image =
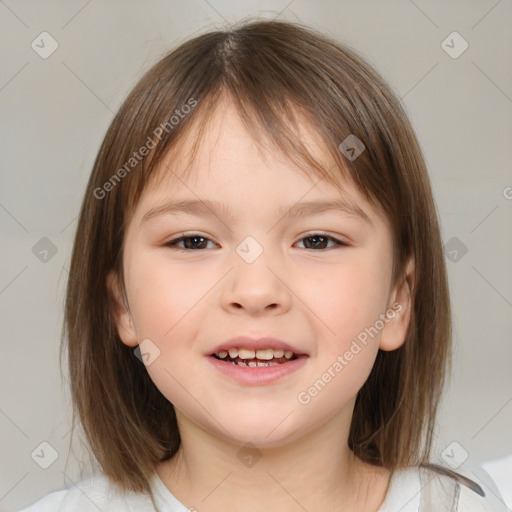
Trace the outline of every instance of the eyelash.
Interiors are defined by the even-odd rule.
[[[181,236],[171,240],[165,243],[164,246],[169,248],[183,252],[189,252],[199,250],[206,250],[204,249],[188,249],[176,246],[185,239],[198,238],[208,241],[212,241],[210,239],[201,235],[197,234],[192,234],[185,236]],[[313,233],[306,236],[299,240],[299,242],[306,239],[311,238],[321,237],[334,242],[338,246],[348,246],[350,245],[331,236],[321,233]],[[319,249],[326,251],[329,248]],[[316,249],[308,249],[313,251]]]

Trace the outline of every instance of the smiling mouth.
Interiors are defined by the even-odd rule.
[[[273,351],[272,349],[253,351],[254,350],[239,349],[231,349],[228,351],[221,351],[217,354],[211,354],[211,356],[227,364],[231,364],[242,367],[250,367],[254,368],[259,367],[265,367],[281,365],[297,359],[297,355],[290,351],[277,350]]]

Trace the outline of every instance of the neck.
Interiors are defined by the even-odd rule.
[[[239,510],[242,504],[245,512],[278,510],[284,512],[303,510],[326,510],[376,512],[384,499],[388,482],[387,470],[370,466],[357,459],[347,445],[349,424],[342,412],[318,429],[290,442],[274,447],[256,447],[236,445],[207,432],[177,412],[181,438],[180,448],[172,459],[161,462],[157,467],[157,472],[163,482],[176,498],[188,507],[207,512]]]

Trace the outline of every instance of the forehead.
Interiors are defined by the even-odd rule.
[[[250,132],[232,99],[227,94],[221,94],[211,106],[198,113],[179,141],[170,148],[156,171],[160,178],[170,175],[193,178],[200,173],[205,174],[212,168],[225,166],[232,162],[245,160],[246,164],[251,161],[263,160],[270,167],[284,163],[290,166],[290,159],[278,146],[275,139],[261,126]],[[307,121],[303,120],[294,128],[288,124],[287,129],[295,129],[295,136],[317,160],[322,161],[323,167],[332,166],[334,162],[330,159],[323,142],[318,133],[311,129]],[[309,181],[315,181],[310,169],[305,170],[295,166],[298,172],[302,171],[305,178]],[[260,113],[251,112],[255,118]],[[252,129],[257,125],[255,121]],[[288,122],[283,118],[283,123]]]
[[[229,98],[221,97],[209,115],[195,118],[185,134],[167,153],[155,171],[155,177],[146,185],[137,208],[139,221],[147,210],[174,199],[200,202],[214,200],[218,203],[236,203],[241,209],[250,203],[253,197],[267,207],[273,204],[277,205],[276,213],[282,214],[284,206],[299,202],[342,199],[349,208],[357,209],[370,219],[376,213],[357,189],[353,181],[347,178],[349,172],[339,172],[336,187],[319,173],[293,162],[276,144],[274,140],[262,129],[257,139],[249,132],[235,106]],[[293,128],[307,151],[325,170],[337,168],[337,164],[317,131],[303,118],[298,115],[299,123]],[[223,208],[224,213],[229,213],[227,208]]]

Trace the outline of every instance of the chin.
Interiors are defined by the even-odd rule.
[[[243,446],[250,443],[260,448],[270,448],[279,447],[291,442],[301,436],[301,433],[297,430],[288,422],[282,422],[285,416],[281,415],[274,417],[265,417],[239,418],[221,423],[226,426],[227,433],[223,431],[219,432],[217,428],[217,434],[230,443]]]

